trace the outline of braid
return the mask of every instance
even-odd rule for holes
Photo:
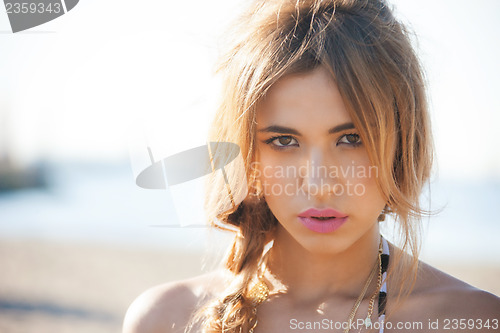
[[[272,232],[278,222],[263,200],[241,203],[236,211],[227,218],[227,222],[239,226],[239,231],[225,260],[225,266],[235,277],[233,282],[219,298],[207,306],[203,311],[205,332],[221,332],[225,333],[247,331],[252,327],[256,319],[256,308],[253,300],[247,297],[250,283],[257,273],[260,260],[263,254],[265,245],[272,239]]]

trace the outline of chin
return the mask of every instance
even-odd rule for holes
[[[337,255],[345,251],[347,247],[340,245],[342,244],[302,244],[302,247],[310,253],[319,256],[332,256]]]
[[[337,232],[326,234],[314,233],[308,230],[288,230],[282,226],[279,229],[275,242],[283,242],[287,249],[291,250],[295,247],[298,247],[312,254],[315,254],[319,256],[330,255],[335,255],[341,253],[349,248],[351,243],[348,239],[351,237],[346,237]]]
[[[375,234],[379,234],[378,224],[375,221],[373,224],[361,226],[350,225],[346,224],[337,230],[329,233],[317,233],[302,227],[302,225],[298,226],[292,223],[287,226],[280,224],[279,230],[276,237],[279,242],[283,242],[287,249],[293,251],[293,248],[297,246],[310,253],[320,256],[333,256],[347,251],[365,238],[368,242]],[[355,223],[353,219],[351,223]]]
[[[325,238],[323,234],[323,239],[318,239],[318,237],[311,237],[310,239],[304,240],[300,243],[304,249],[313,254],[322,255],[336,255],[342,253],[347,250],[353,243],[349,238],[345,237],[330,237],[326,237]]]

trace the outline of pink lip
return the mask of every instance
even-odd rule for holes
[[[329,233],[334,231],[338,229],[347,221],[348,217],[346,214],[330,208],[324,209],[318,210],[320,209],[311,208],[299,214],[299,221],[307,228],[312,231],[320,233]],[[327,219],[315,219],[318,217],[326,218],[331,217]]]
[[[347,217],[347,215],[341,212],[331,208],[319,209],[311,208],[299,214],[299,217],[336,217],[338,218]]]

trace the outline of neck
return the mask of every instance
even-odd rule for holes
[[[335,295],[343,297],[354,298],[358,297],[372,270],[378,259],[379,237],[378,224],[373,229],[364,234],[361,238],[346,248],[334,253],[312,253],[294,241],[286,241],[286,237],[278,233],[270,253],[268,265],[269,270],[286,290],[288,295],[298,302],[308,302],[319,301]]]

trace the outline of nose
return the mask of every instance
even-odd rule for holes
[[[329,196],[335,193],[336,188],[339,184],[338,173],[335,165],[329,153],[319,149],[311,149],[304,158],[302,163],[300,176],[302,189],[308,196],[312,196],[318,199],[325,199]]]

